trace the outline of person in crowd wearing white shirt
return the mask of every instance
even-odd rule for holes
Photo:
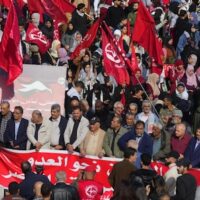
[[[51,117],[49,118],[51,126],[50,144],[50,145],[52,149],[61,150],[65,149],[64,134],[65,131],[67,126],[67,119],[61,115],[61,108],[59,104],[53,104],[51,107]]]
[[[42,113],[38,110],[34,110],[32,113],[31,123],[30,121],[29,124],[27,132],[28,141],[27,144],[27,149],[34,149],[37,151],[39,151],[41,149],[50,149],[50,125],[49,120],[47,121],[43,119]]]
[[[73,107],[72,115],[69,119],[66,130],[64,134],[65,143],[66,145],[66,149],[71,153],[73,153],[73,151],[79,151],[79,146],[84,139],[88,131],[89,122],[86,118],[82,116],[82,111],[80,107],[79,106],[74,108]]]
[[[180,156],[178,152],[174,151],[171,151],[168,155],[166,159],[166,164],[168,165],[169,169],[165,174],[164,177],[169,193],[170,196],[174,196],[176,193],[176,181],[179,176],[177,169],[176,163],[178,160]]]
[[[145,124],[145,132],[149,134],[152,133],[153,124],[159,121],[158,117],[151,111],[151,104],[148,100],[144,100],[142,104],[142,111],[144,112],[139,113],[136,117],[136,121],[140,120],[144,122]]]

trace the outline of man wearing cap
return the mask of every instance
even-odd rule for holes
[[[188,171],[190,167],[190,162],[184,159],[182,159],[178,161],[177,164],[178,173],[182,175],[178,177],[176,183],[176,195],[171,199],[174,200],[194,200],[195,198],[195,196],[197,185],[195,178],[190,174],[189,175]]]
[[[81,200],[100,200],[101,196],[103,193],[103,185],[98,182],[94,180],[96,172],[96,167],[92,165],[88,166],[87,166],[84,171],[84,178],[83,180],[79,180],[77,184],[77,187],[79,194]]]
[[[80,152],[83,156],[86,155],[90,155],[99,156],[100,158],[104,155],[103,146],[103,142],[105,134],[105,130],[104,132],[100,127],[100,119],[97,117],[93,117],[90,121],[89,130],[86,136],[82,142],[80,146]]]
[[[190,135],[186,133],[186,125],[183,123],[178,123],[180,124],[176,124],[176,126],[174,134],[172,135],[171,144],[172,150],[177,151],[181,156],[182,158],[188,145],[191,139],[191,136]]]
[[[165,174],[164,177],[166,185],[168,189],[169,193],[170,196],[174,196],[176,193],[176,181],[179,175],[177,169],[176,163],[179,157],[179,153],[175,151],[172,151],[167,155],[166,160],[166,164],[168,165],[169,169]]]

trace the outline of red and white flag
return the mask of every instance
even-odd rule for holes
[[[113,76],[119,84],[125,84],[123,83],[129,84],[130,80],[130,78],[126,68],[125,60],[119,51],[119,50],[114,41],[114,39],[108,27],[104,22],[102,25],[101,32],[102,30],[102,46],[103,54],[104,68],[107,74]]]
[[[39,48],[39,51],[42,53],[48,52],[47,51],[50,47],[50,43],[46,36],[35,26],[31,23],[30,23],[27,30],[26,39],[27,42],[30,43],[36,44]]]
[[[87,32],[80,44],[78,45],[72,54],[71,53],[70,59],[74,59],[75,57],[79,56],[81,50],[84,49],[89,48],[93,42],[96,37],[97,33],[100,23],[100,19],[98,19],[91,27]]]
[[[23,67],[23,61],[22,56],[20,50],[20,34],[19,30],[17,13],[13,4],[11,4],[8,15],[4,30],[4,31],[0,45],[0,53],[1,57],[0,62],[0,67],[8,73],[8,79],[7,83],[8,85],[12,84],[15,79],[22,73]]]

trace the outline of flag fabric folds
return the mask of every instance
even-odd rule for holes
[[[93,42],[96,37],[97,33],[100,23],[100,19],[98,19],[90,28],[87,32],[80,44],[78,45],[72,54],[71,53],[70,59],[74,59],[75,57],[79,56],[81,50],[84,49],[89,48]]]
[[[50,43],[46,36],[38,29],[39,28],[35,26],[31,23],[30,22],[27,30],[26,39],[27,42],[35,44],[39,47],[39,51],[42,53],[48,52],[47,51],[50,47],[51,44]]]
[[[22,73],[23,67],[23,61],[22,56],[20,50],[20,34],[19,30],[17,13],[13,4],[11,4],[8,15],[4,30],[4,31],[0,45],[0,53],[1,57],[0,62],[0,67],[5,71],[8,73],[8,78],[7,83],[8,85],[12,84],[15,79]]]
[[[104,68],[107,74],[113,76],[119,84],[125,84],[123,83],[129,84],[130,80],[130,78],[126,68],[126,64],[124,59],[120,52],[119,51],[117,46],[115,43],[113,36],[108,27],[105,23],[102,23],[102,29],[101,27],[102,35],[102,46],[103,56]]]
[[[66,0],[28,0],[28,7],[31,13],[35,12],[40,13],[40,15],[44,14],[45,13],[49,15],[52,19],[57,21],[60,22],[66,22],[67,20],[66,13],[71,13],[75,10],[75,6],[68,1]]]
[[[147,51],[150,56],[150,57],[154,58],[156,62],[160,65],[162,65],[162,59],[161,59],[163,54],[162,51],[162,43],[159,39],[156,33],[155,28],[155,24],[154,20],[144,5],[142,1],[140,1],[140,2],[135,23],[132,35],[132,40],[140,45]]]

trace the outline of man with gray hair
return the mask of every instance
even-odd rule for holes
[[[153,124],[159,121],[158,117],[151,111],[151,105],[150,101],[146,100],[144,100],[142,104],[142,112],[138,114],[137,113],[136,120],[136,121],[140,120],[144,122],[145,124],[145,132],[149,134],[153,133],[152,132]]]
[[[66,172],[64,171],[60,171],[56,172],[56,183],[53,188],[52,191],[52,200],[79,200],[79,197],[77,189],[73,186],[69,185],[66,184]]]
[[[153,143],[153,159],[156,160],[164,160],[171,150],[171,134],[165,130],[163,128],[162,124],[158,122],[153,125],[152,133]]]
[[[61,114],[61,108],[59,104],[53,104],[51,107],[51,117],[49,118],[51,127],[50,140],[50,145],[52,149],[61,150],[65,149],[64,133],[66,129],[67,125],[67,119],[63,116]]]
[[[50,149],[50,125],[49,121],[45,121],[43,118],[42,113],[38,110],[34,110],[32,113],[32,117],[27,130],[27,134],[28,140],[27,145],[27,149],[34,149],[37,151],[39,151],[41,149]]]
[[[0,143],[3,144],[4,144],[4,135],[6,128],[8,120],[11,119],[12,115],[11,111],[10,110],[10,106],[9,102],[5,101],[6,102],[2,102],[0,105],[0,112],[1,110],[0,115]]]

